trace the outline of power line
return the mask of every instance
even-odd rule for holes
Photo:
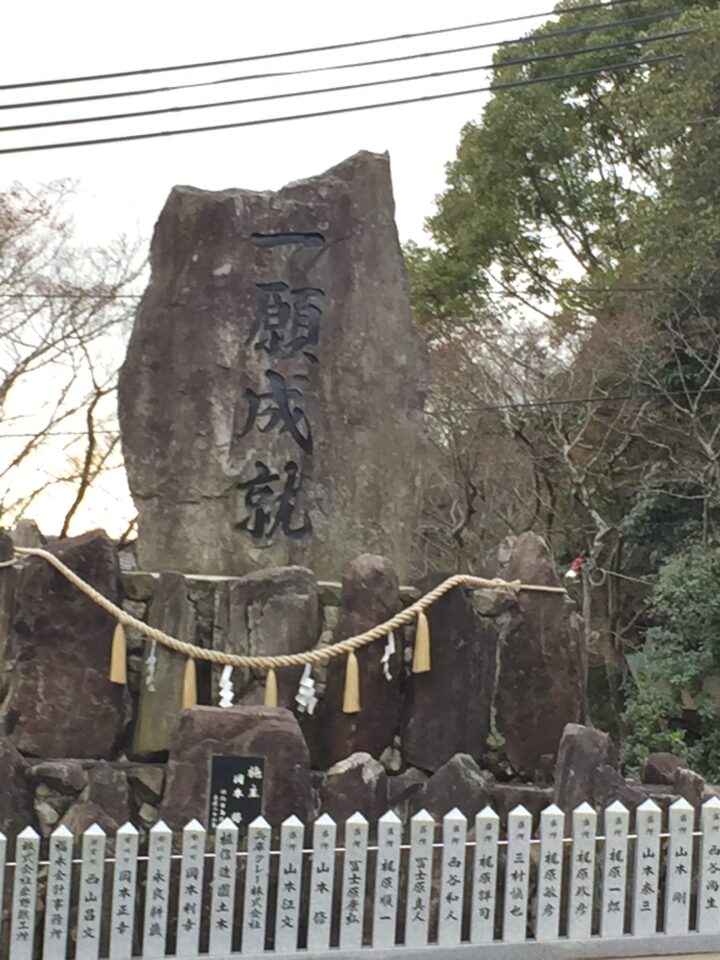
[[[569,405],[578,405],[613,402],[621,402],[629,400],[648,400],[673,396],[698,396],[708,394],[720,393],[720,387],[695,390],[659,391],[647,394],[631,394],[573,398],[554,398],[542,400],[478,406],[466,409],[476,412],[487,412],[548,406]]]
[[[0,110],[66,105],[74,103],[139,96],[201,88],[240,82],[296,76],[332,71],[378,66],[419,59],[474,51],[493,48],[501,48],[528,42],[529,38],[525,36],[515,38],[435,51],[430,51],[394,57],[291,70],[262,73],[204,81],[133,90],[119,91],[70,97],[5,104],[0,104]],[[533,43],[575,35],[627,26],[645,25],[678,16],[681,11],[674,10],[663,13],[648,15],[595,24],[587,24],[571,28],[539,34],[531,38]]]
[[[299,120],[304,120],[435,101],[487,92],[494,92],[531,86],[541,83],[590,77],[605,73],[651,66],[680,59],[682,54],[672,54],[617,64],[611,64],[595,68],[517,81],[505,82],[477,88],[433,94],[410,98],[282,116],[186,128],[45,144],[38,144],[0,149],[0,155],[24,153],[84,146],[92,146],[123,142],[138,141],[158,138],[268,125]]]
[[[605,51],[631,46],[637,47],[650,43],[685,37],[698,31],[694,30],[685,30],[639,38],[618,40],[603,44],[572,50],[511,59],[498,64],[490,63],[422,74],[362,82],[329,87],[262,95],[249,98],[218,101],[207,103],[191,104],[104,115],[17,124],[0,127],[0,132],[14,132],[23,130],[56,127],[127,119],[250,104],[301,97],[336,93],[463,74],[485,70],[497,71],[512,66],[521,66]]]
[[[353,48],[383,43],[434,36],[507,24],[558,15],[558,11],[552,10],[542,12],[452,27],[438,28],[425,31],[324,45],[242,57],[121,71],[102,74],[78,76],[0,85],[0,90],[10,90],[135,76],[226,65]],[[575,7],[565,12],[580,13],[615,6],[621,6],[637,0],[608,0]]]

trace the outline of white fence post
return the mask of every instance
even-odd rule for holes
[[[695,811],[691,804],[685,798],[679,798],[669,808],[668,823],[669,838],[666,863],[665,892],[665,933],[669,935],[686,935],[689,929],[690,895],[693,861],[693,832]]]
[[[0,904],[4,903],[5,876],[7,852],[7,837],[0,831]],[[0,942],[2,942],[3,930],[3,911],[0,909]]]
[[[206,831],[198,820],[194,819],[183,828],[182,855],[178,885],[178,906],[176,944],[176,957],[196,957],[199,949],[204,873],[204,857],[206,841]]]
[[[503,919],[503,942],[515,943],[524,941],[526,937],[530,864],[530,844],[532,829],[532,817],[524,806],[518,805],[508,815],[508,834],[507,857],[505,871],[505,889]]]
[[[231,952],[234,926],[235,898],[237,867],[238,828],[229,818],[225,818],[218,825],[215,831],[215,851],[212,884],[212,896],[209,925],[209,957],[229,956]]]
[[[366,883],[368,831],[368,821],[361,813],[357,812],[345,821],[345,851],[343,869],[343,877],[339,945],[340,949],[359,949],[362,945]]]
[[[163,821],[159,821],[149,831],[149,852],[147,866],[143,938],[143,960],[165,956],[168,921],[168,904],[171,863],[172,831]]]
[[[51,835],[49,847],[49,864],[46,892],[43,946],[43,960],[65,960],[67,952],[67,944],[69,917],[69,902],[72,877],[73,834],[67,827],[59,826]]]
[[[308,950],[328,950],[330,945],[335,867],[335,852],[337,828],[335,821],[328,814],[324,814],[315,821],[313,829],[313,850],[310,868],[310,887],[307,944]]]
[[[540,818],[540,855],[537,882],[537,906],[536,939],[541,942],[555,940],[559,936],[560,905],[562,888],[563,862],[564,814],[557,805],[552,804],[542,811]]]
[[[660,852],[661,810],[653,801],[648,799],[636,808],[636,841],[634,878],[632,934],[637,937],[653,936],[657,931],[657,915],[660,871]]]
[[[697,900],[698,904],[697,929],[700,934],[720,934],[720,798],[712,797],[703,804],[701,817],[702,833],[700,852],[700,870]]]
[[[569,878],[570,890],[568,925],[568,937],[572,940],[587,940],[591,937],[594,895],[597,825],[597,813],[588,803],[582,803],[572,813],[572,841]]]
[[[406,905],[405,946],[411,947],[426,946],[428,942],[430,895],[432,883],[433,857],[433,847],[435,822],[433,818],[425,809],[411,818]]]
[[[475,832],[476,842],[473,866],[473,877],[470,939],[473,944],[493,942],[494,936],[498,860],[499,816],[491,807],[487,806],[475,817]]]
[[[395,946],[398,903],[399,897],[400,847],[402,835],[402,824],[399,817],[393,811],[389,811],[378,820],[378,843],[376,864],[372,943],[375,948]]]
[[[129,822],[119,828],[116,833],[116,859],[114,868],[112,902],[110,918],[110,960],[131,960],[132,954],[137,891],[138,830]]]
[[[604,832],[605,836],[600,923],[600,936],[604,938],[617,938],[622,936],[624,931],[627,867],[627,854],[630,811],[620,802],[616,801],[605,810],[604,819]]]
[[[16,862],[11,913],[10,960],[33,960],[38,868],[40,837],[31,827],[27,827],[18,836],[16,840],[15,862]]]
[[[269,823],[260,815],[249,825],[247,848],[247,858],[245,874],[244,903],[242,942],[242,952],[251,954],[263,952],[265,946],[268,903],[268,884],[270,860],[271,828]]]
[[[82,860],[79,891],[76,960],[97,960],[99,955],[103,900],[106,836],[104,831],[98,824],[94,824],[83,833],[82,850]]]
[[[279,953],[286,952],[294,952],[297,948],[301,881],[302,875],[302,854],[304,827],[300,820],[294,815],[287,818],[281,825],[281,841],[277,893],[275,936],[275,951]]]
[[[455,808],[443,817],[443,841],[439,910],[438,945],[453,945],[461,942],[464,895],[467,819],[459,809]]]

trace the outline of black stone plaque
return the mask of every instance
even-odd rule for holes
[[[212,755],[211,760],[209,809],[208,814],[209,829],[215,829],[221,821],[227,817],[241,829],[245,828],[257,817],[261,814],[264,776],[264,758]]]

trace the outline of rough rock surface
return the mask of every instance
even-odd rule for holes
[[[342,711],[345,682],[346,657],[335,658],[328,663],[326,692],[315,716],[303,722],[315,764],[325,768],[356,752],[365,752],[377,758],[391,745],[399,724],[401,664],[401,643],[396,637],[396,653],[390,663],[391,681],[385,678],[381,661],[384,643],[380,640],[357,651],[359,673],[361,712],[356,714],[346,714]],[[397,574],[392,563],[385,558],[371,555],[361,555],[350,564],[343,576],[338,622],[334,640],[340,640],[363,632],[395,615],[400,608]]]
[[[570,722],[564,730],[558,751],[555,778],[555,804],[568,813],[583,802],[595,803],[596,781],[608,783],[608,770],[617,771],[618,766],[616,749],[608,734],[595,729]]]
[[[174,187],[157,224],[151,250],[152,278],[139,310],[119,384],[119,415],[130,488],[139,512],[139,563],[142,568],[240,575],[266,566],[305,565],[323,579],[335,579],[349,560],[366,550],[390,556],[404,577],[419,509],[419,472],[424,442],[422,409],[426,388],[426,347],[411,318],[408,287],[396,230],[388,156],[362,152],[319,176],[289,185],[277,193],[233,189],[216,192]]]
[[[361,812],[372,824],[387,811],[387,776],[381,764],[366,753],[356,753],[334,765],[329,769],[321,789],[321,806],[322,812],[329,814],[339,825],[356,812]]]
[[[151,669],[147,659],[153,644],[146,640],[133,743],[133,752],[137,757],[150,756],[167,751],[181,713],[185,666],[185,658],[160,644],[155,645],[156,664],[152,671],[153,683],[149,684],[148,673]],[[174,573],[162,573],[159,579],[149,610],[148,623],[173,637],[191,643],[195,643],[195,609],[188,597],[188,587],[184,576]]]
[[[651,784],[674,785],[676,772],[680,769],[688,769],[689,765],[686,759],[667,752],[658,752],[649,754],[642,769],[641,779],[644,784]]]
[[[309,754],[297,721],[291,712],[282,708],[248,707],[215,708],[198,706],[182,712],[179,724],[172,741],[167,768],[167,779],[160,811],[162,818],[174,828],[181,828],[193,817],[207,823],[211,756],[216,755],[266,757],[262,807],[263,816],[275,827],[293,813],[305,822],[313,811]]]
[[[110,654],[114,624],[113,619],[44,560],[36,559],[26,561],[18,578],[13,630],[8,642],[9,692],[5,705],[6,731],[21,752],[46,758],[101,758],[111,756],[123,732],[124,718],[123,702],[124,688],[109,681]],[[119,573],[117,555],[112,543],[102,531],[93,531],[79,537],[55,542],[49,547],[57,557],[111,601],[118,602]]]
[[[26,760],[22,757],[13,744],[7,737],[0,735],[0,830],[8,836],[15,835],[27,826],[32,825],[35,819],[33,809],[34,798],[30,767]]]
[[[472,756],[465,754],[458,754],[453,757],[430,777],[424,790],[411,796],[410,804],[413,814],[423,807],[439,821],[447,813],[456,807],[469,818],[473,818],[491,799],[492,778],[481,770]]]
[[[494,715],[497,731],[503,739],[505,752],[514,769],[524,777],[532,778],[546,754],[555,755],[565,724],[584,722],[586,711],[587,652],[583,635],[562,594],[520,592],[501,632]],[[505,540],[489,563],[490,575],[513,581],[550,586],[558,585],[550,553],[544,541],[534,533],[525,533]]]
[[[507,825],[507,815],[520,804],[531,813],[536,827],[539,822],[540,813],[553,802],[553,789],[540,787],[530,784],[494,783],[491,790],[491,801],[492,805],[501,818],[503,825]]]
[[[676,771],[673,785],[674,791],[678,796],[682,797],[698,809],[703,802],[706,784],[704,778],[690,769],[679,767]]]
[[[213,645],[214,649],[241,655],[267,655],[288,654],[306,651],[314,646],[318,637],[318,590],[316,578],[311,571],[301,567],[268,568],[224,583],[218,587]],[[245,705],[262,704],[264,693],[265,674],[261,672],[256,676],[252,671],[236,669],[233,673],[235,703]],[[278,672],[278,705],[293,709],[302,667],[284,669]],[[216,688],[222,668],[214,667]]]
[[[43,784],[60,794],[75,796],[80,793],[87,784],[88,780],[87,773],[82,761],[69,759],[65,760],[46,761],[32,765],[32,778],[38,784]]]
[[[495,675],[497,629],[493,620],[479,615],[472,602],[471,592],[457,586],[429,608],[427,614],[431,639],[431,671],[420,674],[412,674],[405,687],[403,709],[403,756],[410,765],[434,772],[457,753],[466,753],[480,759],[486,748],[486,739],[490,730],[490,716]],[[422,585],[422,593],[429,591],[446,577],[440,576]]]
[[[116,769],[109,763],[102,761],[87,769],[88,783],[62,819],[61,823],[77,835],[96,822],[108,833],[113,834],[121,826],[131,818],[130,799],[126,774],[121,770]]]

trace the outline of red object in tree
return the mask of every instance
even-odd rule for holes
[[[570,569],[577,574],[579,574],[583,565],[585,562],[585,558],[581,556],[577,556],[572,562]]]

